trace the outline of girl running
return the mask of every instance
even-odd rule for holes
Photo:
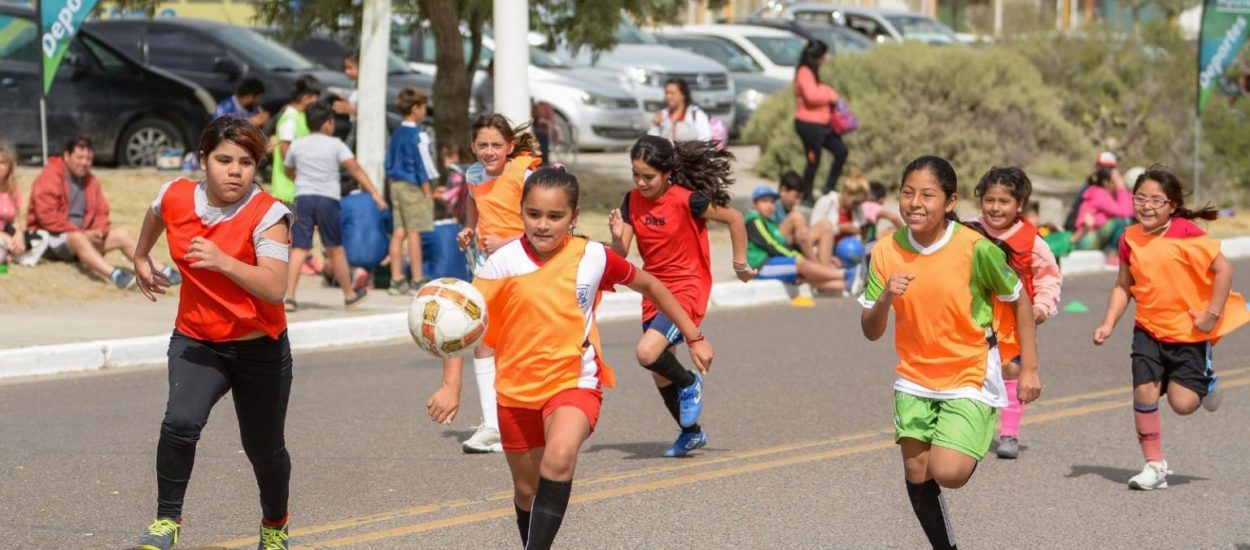
[[[1040,324],[1057,313],[1062,278],[1057,261],[1035,226],[1023,217],[1031,192],[1031,183],[1025,171],[1015,167],[993,168],[982,177],[974,191],[981,203],[981,215],[969,224],[993,240],[1009,249],[1007,262],[1016,272],[1032,304],[1032,314],[1035,324]],[[1008,404],[1003,410],[996,453],[999,458],[1015,459],[1019,452],[1019,427],[1024,408],[1017,396],[1018,377],[1020,373],[1020,347],[1013,316],[1007,305],[1000,302],[995,304],[995,331],[997,335]]]
[[[622,284],[641,293],[673,321],[688,343],[692,359],[703,372],[711,366],[714,351],[678,301],[659,280],[634,266],[600,243],[569,235],[578,215],[578,179],[560,167],[541,168],[526,180],[522,197],[524,238],[508,243],[494,253],[479,270],[474,283],[484,294],[491,317],[484,342],[496,350],[500,366],[496,383],[503,444],[513,480],[518,529],[526,549],[549,549],[565,515],[580,447],[596,427],[602,400],[601,387],[614,385],[613,373],[603,361],[595,313],[601,292]],[[429,415],[434,422],[449,422],[456,415],[459,399],[461,359],[455,357],[444,364],[444,385],[428,400]]]
[[[1214,412],[1221,402],[1217,376],[1212,369],[1212,348],[1219,339],[1250,321],[1250,313],[1241,294],[1230,292],[1234,268],[1220,251],[1220,245],[1192,222],[1193,218],[1216,219],[1217,211],[1210,207],[1195,211],[1184,208],[1184,189],[1179,179],[1164,168],[1152,167],[1135,180],[1132,199],[1138,223],[1126,229],[1119,250],[1119,276],[1111,294],[1104,321],[1093,333],[1094,344],[1101,345],[1109,338],[1131,299],[1137,300],[1131,356],[1134,391],[1134,418],[1139,440],[1146,463],[1142,471],[1127,482],[1131,489],[1150,490],[1167,488],[1168,464],[1163,455],[1158,398],[1166,393],[1173,411],[1182,416],[1195,412],[1200,405]]]
[[[1007,404],[993,324],[993,301],[1012,302],[1018,328],[1021,362],[1017,388],[1019,401],[1027,403],[1037,398],[1041,389],[1037,371],[1032,305],[1001,250],[977,232],[958,223],[954,212],[958,202],[956,172],[946,160],[933,156],[921,156],[904,168],[900,197],[900,213],[906,226],[879,241],[872,254],[865,294],[860,299],[864,309],[861,320],[864,335],[873,342],[885,335],[891,308],[895,313],[895,344],[899,359],[894,397],[896,439],[901,449],[908,495],[914,512],[932,547],[940,549],[956,547],[941,488],[960,488],[966,483],[989,448],[994,433],[995,411]]]
[[[140,537],[140,548],[166,550],[178,543],[183,502],[194,460],[196,443],[213,407],[227,391],[232,392],[243,445],[258,481],[262,513],[259,549],[268,550],[287,549],[288,496],[291,465],[284,441],[284,426],[292,379],[292,362],[282,301],[285,293],[291,211],[252,182],[256,167],[266,152],[266,138],[246,120],[223,116],[210,123],[202,133],[198,154],[206,179],[199,182],[181,178],[164,185],[146,215],[137,245],[134,265],[140,291],[152,302],[171,285],[148,255],[163,231],[167,237],[171,254],[183,277],[178,312],[169,348],[169,393],[157,451],[157,518]]]
[[[485,114],[478,117],[472,125],[472,148],[479,161],[468,169],[469,198],[467,202],[464,228],[457,237],[460,247],[466,250],[474,272],[484,263],[487,257],[524,234],[520,210],[522,188],[526,178],[542,163],[536,152],[538,147],[535,137],[523,126],[515,129],[505,116],[498,114]],[[462,443],[462,450],[467,453],[502,452],[496,403],[495,384],[496,365],[493,350],[480,344],[474,351],[474,370],[483,417],[483,422],[471,437]]]
[[[718,149],[712,141],[692,141],[673,143],[663,137],[645,136],[637,141],[630,152],[635,187],[625,195],[620,207],[609,214],[613,250],[623,257],[628,255],[631,244],[636,236],[644,270],[655,275],[678,299],[686,315],[700,325],[706,312],[712,285],[707,220],[729,225],[733,254],[733,267],[740,280],[748,281],[756,274],[746,263],[747,234],[742,214],[728,205],[732,154]],[[666,407],[681,430],[674,444],[662,453],[667,457],[682,457],[706,444],[706,435],[697,421],[702,411],[701,374],[683,368],[673,351],[684,340],[673,318],[659,311],[655,302],[643,299],[643,335],[635,349],[639,364],[651,372]]]

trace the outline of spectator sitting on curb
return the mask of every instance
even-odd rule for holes
[[[814,244],[812,240],[812,234],[809,230],[807,219],[799,207],[805,193],[805,183],[797,172],[791,170],[784,173],[779,181],[777,202],[774,214],[770,217],[771,221],[779,226],[787,244],[802,251],[809,251]]]
[[[750,267],[758,271],[757,279],[774,279],[790,284],[798,284],[800,294],[790,303],[799,307],[813,307],[812,286],[823,291],[841,291],[846,289],[844,272],[834,267],[805,259],[800,252],[786,246],[779,227],[771,221],[779,194],[768,186],[759,186],[752,193],[753,209],[745,215],[748,242],[747,260]]]
[[[45,230],[48,234],[46,256],[54,260],[78,263],[88,270],[110,281],[119,288],[126,289],[135,284],[135,276],[131,271],[114,267],[103,256],[111,250],[119,250],[133,263],[136,244],[134,237],[124,227],[110,228],[109,207],[100,182],[91,171],[94,154],[93,142],[87,136],[77,136],[68,141],[60,157],[52,157],[33,182],[27,220],[28,231]],[[181,284],[181,277],[176,270],[155,261],[152,266],[166,276],[172,285]]]
[[[25,252],[25,237],[19,226],[20,216],[21,195],[16,179],[17,154],[14,145],[7,141],[0,141],[0,265],[6,265],[13,262]]]
[[[261,128],[270,120],[270,114],[261,108],[262,100],[265,90],[264,84],[259,80],[252,77],[242,82],[234,95],[221,101],[218,105],[214,114],[214,119],[225,116],[245,119],[254,126]]]

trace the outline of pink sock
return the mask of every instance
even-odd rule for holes
[[[1008,402],[1008,406],[1001,411],[1001,415],[1002,421],[999,435],[1018,438],[1020,424],[1024,408],[1023,404],[1019,402],[1017,395],[1017,380],[1013,379],[1003,380],[1006,388]]]
[[[1160,415],[1157,406],[1148,406],[1134,405],[1134,417],[1136,429],[1145,460],[1149,462],[1162,462],[1163,458]]]

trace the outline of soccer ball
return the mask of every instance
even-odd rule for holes
[[[419,289],[409,307],[408,318],[409,331],[417,345],[434,356],[446,358],[457,356],[476,345],[485,332],[487,325],[487,315],[484,297],[471,283],[455,278],[442,278],[426,284]]]

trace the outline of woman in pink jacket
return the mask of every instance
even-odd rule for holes
[[[1115,168],[1100,168],[1091,176],[1090,183],[1082,194],[1082,201],[1078,210],[1076,225],[1078,235],[1077,248],[1085,250],[1103,250],[1107,252],[1109,263],[1116,263],[1118,259],[1117,253],[1121,236],[1126,228],[1133,222],[1134,208],[1132,202],[1132,194],[1127,188],[1123,178]]]
[[[795,127],[804,147],[807,164],[803,177],[808,191],[805,195],[805,200],[815,200],[812,193],[815,176],[820,161],[822,149],[828,149],[834,156],[832,166],[822,190],[822,195],[836,190],[836,184],[848,156],[848,149],[838,134],[832,130],[831,123],[832,110],[838,99],[838,93],[830,86],[820,83],[818,72],[827,52],[827,47],[822,41],[810,40],[801,54],[795,77],[795,92],[796,96]]]

